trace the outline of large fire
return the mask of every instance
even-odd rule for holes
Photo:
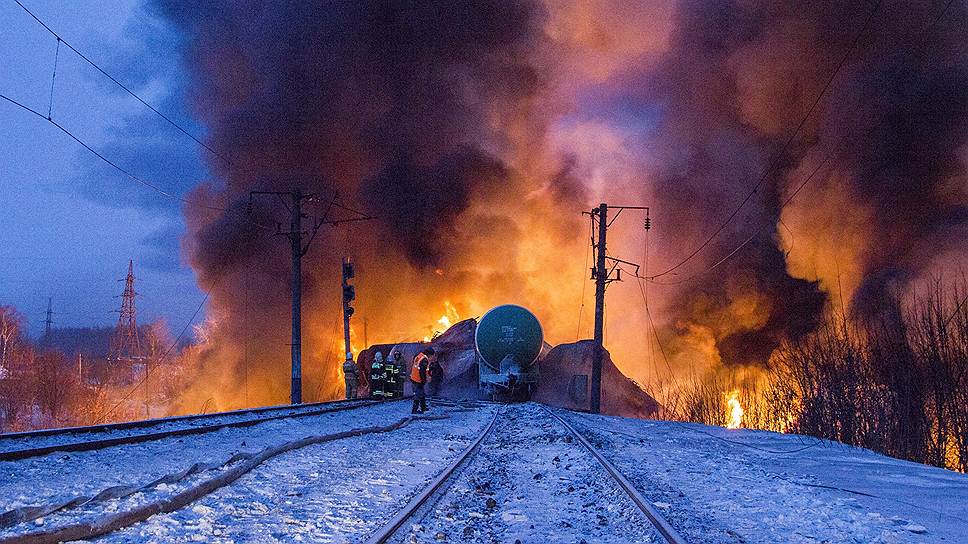
[[[247,9],[245,3],[221,2],[221,10],[164,10],[170,22],[184,32],[194,109],[211,135],[211,146],[231,157],[231,166],[213,161],[213,183],[200,185],[188,200],[186,249],[216,318],[207,339],[193,407],[217,392],[219,407],[233,406],[238,396],[240,359],[258,361],[255,402],[278,403],[287,397],[289,291],[287,278],[290,247],[241,218],[272,225],[283,217],[278,206],[258,203],[245,212],[250,190],[287,190],[298,186],[376,218],[322,230],[304,259],[303,346],[306,398],[315,400],[338,394],[340,370],[339,261],[349,255],[358,265],[356,324],[369,344],[431,338],[460,319],[511,301],[536,310],[551,344],[592,337],[593,292],[585,263],[590,244],[588,226],[579,213],[601,202],[651,205],[654,222],[650,243],[639,221],[625,214],[608,227],[608,254],[641,263],[644,276],[676,266],[711,232],[719,233],[684,266],[648,285],[648,314],[634,281],[612,283],[607,295],[606,345],[617,366],[674,410],[676,392],[741,369],[764,373],[771,354],[784,342],[813,332],[833,294],[847,302],[882,298],[885,281],[912,282],[955,246],[950,231],[964,224],[955,184],[965,143],[963,86],[948,68],[965,40],[941,37],[921,63],[902,50],[916,25],[886,12],[876,20],[890,31],[857,54],[814,106],[831,66],[814,60],[840,58],[856,23],[832,26],[831,21],[862,21],[866,7],[850,2],[801,6],[733,2],[710,11],[703,3],[631,3],[488,1],[394,3],[359,1],[337,11],[320,1],[288,3],[271,12]],[[745,392],[746,422],[738,394],[726,399],[730,426],[757,425],[756,397]],[[739,380],[709,388],[708,421],[720,421],[724,391],[741,385]],[[878,142],[856,135],[892,133],[901,118],[920,139]],[[929,103],[954,112],[941,128],[921,129]],[[911,76],[909,86],[880,85],[884,72]],[[926,2],[903,16],[926,21],[931,10]],[[746,203],[726,228],[715,228],[739,202]],[[809,188],[796,194],[816,166],[823,166]],[[798,124],[803,126],[789,150],[783,145]],[[306,213],[324,215],[328,207],[312,204]],[[884,235],[893,243],[868,242]]]
[[[460,315],[454,306],[449,300],[444,302],[445,313],[436,321],[440,328],[434,332],[443,332],[450,328],[455,323],[461,319]]]

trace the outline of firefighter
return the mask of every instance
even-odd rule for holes
[[[343,368],[346,392],[346,399],[351,399],[356,398],[358,382],[358,369],[352,358],[352,353],[346,353],[346,359],[343,364]]]
[[[413,398],[412,413],[414,414],[427,412],[426,396],[424,387],[428,380],[428,365],[435,354],[433,348],[426,348],[417,355],[412,362],[410,374],[410,379],[413,385]]]
[[[400,376],[401,370],[404,366],[402,356],[399,351],[395,351],[388,358],[385,364],[386,374],[386,379],[384,389],[385,398],[399,398],[403,396],[402,391],[403,384]]]
[[[429,372],[429,392],[431,397],[437,397],[442,383],[444,371],[438,360],[437,356],[434,356],[431,361],[428,368]]]
[[[374,357],[374,361],[371,366],[370,382],[371,386],[371,397],[378,399],[386,398],[386,389],[385,385],[387,377],[386,366],[385,366],[382,353],[378,351]]]

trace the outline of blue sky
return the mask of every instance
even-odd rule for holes
[[[15,304],[27,317],[32,335],[42,332],[48,296],[53,298],[56,326],[113,325],[124,276],[129,258],[136,262],[139,320],[165,319],[176,332],[187,322],[203,297],[179,251],[179,239],[185,229],[180,204],[139,185],[104,164],[49,123],[0,100],[0,304]],[[51,117],[114,162],[180,196],[208,175],[199,147],[62,45],[59,54]],[[183,98],[184,73],[179,64],[176,37],[135,0],[102,0],[95,2],[52,0],[20,0],[67,41],[151,103],[199,136],[205,132],[187,117]],[[12,0],[0,0],[0,92],[37,110],[47,113],[56,40]]]

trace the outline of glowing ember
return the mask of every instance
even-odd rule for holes
[[[726,395],[727,411],[727,429],[736,429],[741,427],[744,411],[738,399],[739,391],[735,390]]]

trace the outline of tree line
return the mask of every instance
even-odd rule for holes
[[[0,433],[46,428],[72,426],[164,415],[160,412],[178,392],[180,369],[176,362],[166,363],[162,357],[170,337],[163,322],[156,322],[140,328],[146,358],[138,361],[110,361],[106,356],[111,331],[97,328],[55,329],[50,338],[30,339],[26,333],[24,316],[14,306],[0,305]],[[163,369],[154,368],[150,382],[143,381],[146,369],[153,364],[165,365]],[[66,353],[60,346],[69,346],[70,353]]]
[[[808,435],[866,448],[896,457],[968,473],[968,310],[966,281],[946,285],[939,278],[926,289],[892,301],[875,317],[830,312],[815,332],[798,340],[785,342],[771,357],[765,370],[754,373],[758,379],[737,378],[739,372],[719,374],[695,381],[679,401],[675,418],[723,426],[727,417],[723,392],[739,388],[745,427]]]

